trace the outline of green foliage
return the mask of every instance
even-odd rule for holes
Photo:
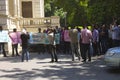
[[[100,24],[107,23],[107,24],[111,23],[117,19],[118,20],[120,20],[120,9],[119,11],[120,5],[120,0],[45,0],[45,15],[48,16],[60,16],[61,21],[61,25],[64,25],[65,23],[65,19],[66,17],[67,22],[67,26],[76,26],[83,25],[88,24],[86,25],[96,24]],[[67,12],[67,15],[65,16],[65,12]]]
[[[54,13],[55,16],[60,16],[63,20],[65,18],[65,14],[64,13],[63,8],[59,8],[61,9],[56,9]]]
[[[120,9],[119,11],[120,5],[120,0],[93,0],[95,1],[91,0],[90,0],[88,10],[88,18],[89,22],[93,24],[98,23],[98,24],[105,23],[109,24],[113,22],[115,19],[119,19],[120,15]]]

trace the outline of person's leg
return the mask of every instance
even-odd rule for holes
[[[97,43],[93,43],[93,56],[96,56],[97,54]]]
[[[67,53],[70,54],[71,52],[71,43],[69,42],[67,42]]]
[[[27,62],[29,59],[29,54],[28,49],[25,49],[25,54]]]
[[[53,50],[55,62],[58,62],[58,59],[56,50],[56,46],[53,45]]]
[[[43,44],[40,44],[40,52],[45,53],[45,49],[44,51],[45,48]]]
[[[58,44],[56,44],[56,52],[59,53],[60,53],[60,45]]]
[[[65,40],[64,45],[64,52],[66,55],[67,51],[67,42]]]
[[[5,57],[7,56],[5,51],[4,44],[3,42],[1,46],[2,48],[4,58]]]
[[[36,46],[38,53],[39,55],[41,51],[41,49],[40,44],[37,44]]]
[[[86,58],[87,48],[87,44],[83,44],[83,62],[86,62]]]
[[[26,49],[22,48],[22,54],[21,58],[22,62],[24,62],[24,58],[25,50]]]
[[[87,48],[88,53],[87,51],[88,54],[88,61],[91,61],[91,57],[90,50],[90,44],[89,44],[86,46]]]
[[[48,45],[48,52],[51,56],[51,61],[49,62],[54,62],[54,58],[53,47],[52,45]]]
[[[18,51],[18,44],[15,44],[15,46],[16,56],[19,56]]]
[[[74,45],[75,44],[71,43],[71,48],[72,54],[71,52],[72,60],[73,61],[75,61],[75,56]]]
[[[14,49],[15,45],[13,43],[12,45],[12,56],[14,56]]]
[[[75,43],[75,51],[79,61],[80,61],[80,54],[78,46],[78,43]]]
[[[83,60],[83,44],[81,42],[80,46],[81,56]]]
[[[108,45],[106,40],[104,40],[103,45],[103,53],[104,55],[107,50],[107,45]]]

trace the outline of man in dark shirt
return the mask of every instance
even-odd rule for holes
[[[28,46],[29,34],[24,30],[21,35],[22,46],[21,44],[22,48],[22,63],[24,60],[24,54],[26,57],[27,62],[29,58]]]

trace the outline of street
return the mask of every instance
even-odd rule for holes
[[[0,55],[0,80],[120,80],[120,69],[110,69],[106,67],[104,62],[103,60],[103,56],[96,57],[92,57],[92,62],[88,62],[84,63],[80,61],[77,60],[74,62],[71,61],[71,56],[68,54],[58,54],[59,62],[57,63],[49,63],[50,59],[50,55],[47,53],[43,54],[31,53],[30,55],[30,59],[27,63],[26,61],[22,62],[21,61],[21,57],[14,57],[8,56],[10,57],[2,57],[4,56]]]

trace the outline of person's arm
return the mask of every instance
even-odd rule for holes
[[[13,43],[14,40],[10,34],[12,33],[9,32],[8,34],[10,38],[12,41]]]

